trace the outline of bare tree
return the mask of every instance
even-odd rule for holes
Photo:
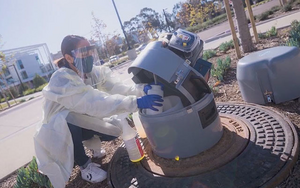
[[[103,34],[103,30],[107,27],[105,23],[94,15],[93,11],[91,14],[92,14],[92,18],[94,22],[94,25],[92,25],[93,29],[92,33],[94,38],[98,39],[98,40],[101,44],[102,45],[101,49],[103,50],[102,52],[108,59],[108,53],[106,45],[106,37],[104,33]]]

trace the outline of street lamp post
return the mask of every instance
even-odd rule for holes
[[[163,11],[167,25],[168,31],[171,32],[170,27],[170,25],[165,12],[165,9],[163,9]]]
[[[128,46],[128,50],[130,50],[131,49],[128,38],[127,39],[126,33],[124,29],[123,25],[118,12],[115,4],[114,0],[112,0],[113,5],[117,15],[119,21],[124,35]]]

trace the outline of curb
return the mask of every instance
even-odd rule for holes
[[[0,112],[0,118],[3,114],[4,115],[10,112],[11,110],[21,108],[19,107],[30,105],[28,102],[30,101],[34,101],[43,97],[44,96],[40,95],[38,96],[37,96],[32,99],[28,101],[28,99],[26,102],[20,103],[16,105],[12,106],[9,108],[7,108]]]
[[[25,168],[31,161],[30,159],[30,161],[23,165],[19,168],[12,172],[0,179],[0,183],[4,182],[4,180],[5,180],[15,173],[18,173],[19,169],[21,169],[23,166]]]
[[[273,21],[278,19],[284,17],[300,12],[300,10],[296,10],[298,11],[293,11],[288,14],[286,14],[273,18],[257,23],[256,26],[257,26]],[[223,38],[227,36],[231,35],[231,32],[225,34],[221,34],[221,33],[215,36],[210,38],[203,42],[207,43],[217,40],[221,38]],[[252,28],[251,23],[249,27],[250,28]],[[276,29],[281,29],[280,27]],[[225,32],[227,32],[226,30]],[[222,33],[224,33],[223,31]]]

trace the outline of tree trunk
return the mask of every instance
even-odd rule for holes
[[[7,83],[4,77],[0,74],[0,78],[4,81],[3,82],[5,85],[9,93],[13,99],[16,104],[17,104],[17,103],[13,94],[11,93],[10,88],[7,84]]]
[[[3,96],[4,97],[7,104],[8,108],[10,108],[10,105],[8,101],[4,91],[3,90],[1,86],[0,85],[0,89]]]
[[[240,40],[242,48],[242,49],[244,53],[250,52],[254,50],[254,46],[252,41],[252,37],[251,37],[247,19],[245,11],[243,6],[243,2],[240,0],[232,0],[233,4],[233,6],[237,22],[237,26],[239,34],[241,41]]]

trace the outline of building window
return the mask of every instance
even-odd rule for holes
[[[28,78],[28,76],[26,72],[27,71],[23,71],[22,73],[21,71],[21,75],[23,80]]]
[[[3,87],[5,86],[4,82],[2,82],[4,81],[0,79],[0,86]]]
[[[35,56],[35,58],[39,65],[43,65],[42,64],[38,56]]]
[[[23,64],[21,60],[18,60],[17,62],[17,66],[19,70],[24,69],[24,68]]]
[[[10,77],[6,79],[6,82],[9,84],[13,84],[14,83],[14,79],[11,77]]]
[[[4,73],[5,77],[9,76],[11,74],[9,70],[8,69],[7,67],[5,70],[4,68]]]

